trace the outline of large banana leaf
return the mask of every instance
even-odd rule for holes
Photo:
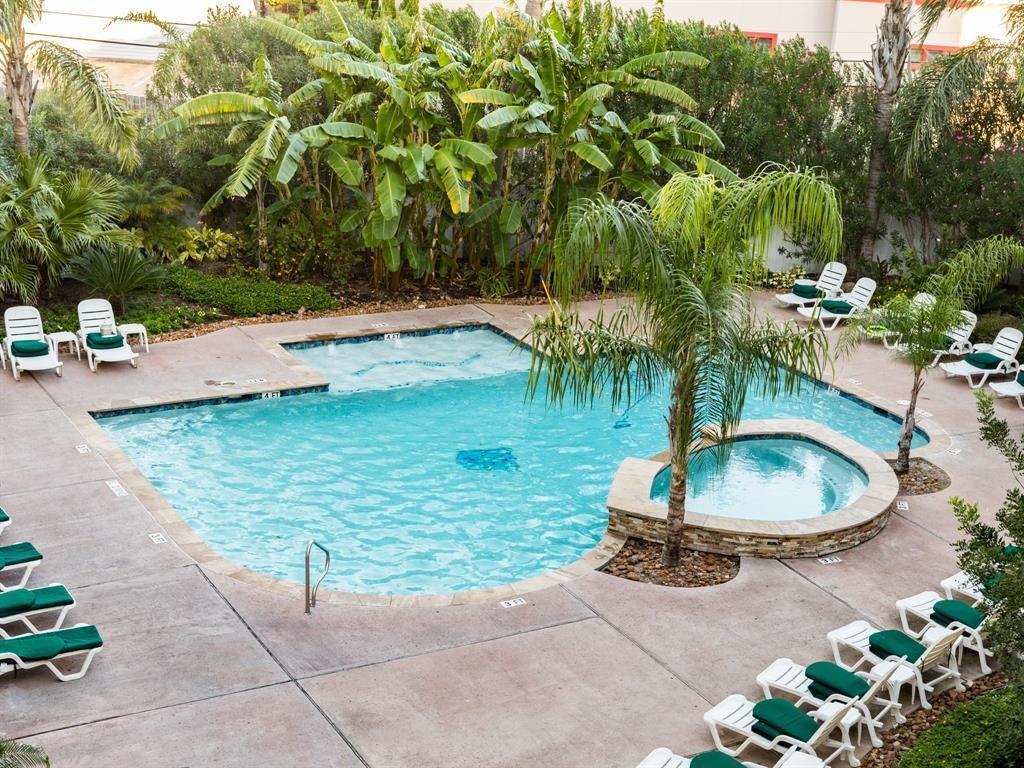
[[[363,228],[363,234],[364,244],[370,247],[376,247],[386,241],[393,239],[397,232],[400,221],[399,217],[385,219],[377,207],[370,214]]]
[[[236,197],[244,197],[260,179],[270,162],[276,160],[289,134],[290,124],[287,117],[279,116],[267,122],[239,160],[224,187],[224,194]]]
[[[623,83],[624,90],[636,92],[668,101],[686,110],[693,110],[697,106],[695,100],[681,89],[669,83],[657,80],[641,78],[631,78]]]
[[[462,103],[471,104],[471,103],[504,106],[515,104],[517,100],[515,96],[502,90],[481,88],[482,89],[471,89],[459,93],[458,98]]]
[[[651,141],[644,139],[634,139],[633,145],[646,167],[652,168],[658,165],[660,158],[660,154],[657,148]]]
[[[396,81],[393,75],[379,65],[350,58],[344,54],[320,54],[310,59],[310,65],[317,69],[337,75],[371,80],[388,85],[393,85]]]
[[[501,231],[506,234],[513,234],[519,231],[522,225],[522,206],[520,202],[516,201],[509,201],[502,209],[498,218],[498,225]]]
[[[649,54],[637,57],[621,66],[624,71],[635,74],[647,71],[658,70],[668,67],[682,66],[686,67],[705,68],[709,63],[707,59],[695,53],[684,51],[673,50]]]
[[[578,142],[569,146],[568,149],[589,164],[602,171],[606,172],[612,169],[612,164],[606,155],[594,144],[587,142]]]
[[[344,145],[340,143],[331,145],[320,154],[323,159],[345,185],[354,187],[358,186],[362,178],[362,166],[355,160],[344,155]]]
[[[400,243],[393,239],[389,238],[380,243],[381,252],[386,268],[391,272],[397,271],[401,266],[401,248]]]
[[[389,162],[380,164],[376,188],[377,196],[382,216],[386,219],[396,218],[400,215],[403,207],[406,193],[406,184],[404,174],[398,167]]]
[[[248,116],[270,117],[279,115],[279,111],[276,104],[269,99],[238,92],[214,92],[197,97],[176,107],[174,113],[192,124],[207,118],[230,117],[230,122],[236,122],[240,119],[252,119]]]
[[[338,49],[337,44],[318,40],[302,32],[293,26],[287,25],[270,18],[263,17],[256,20],[263,28],[268,33],[307,56],[312,57],[322,53]]]
[[[470,204],[470,195],[468,187],[461,174],[462,169],[457,159],[446,148],[440,148],[433,157],[434,166],[442,183],[453,213],[458,214],[468,211]]]
[[[462,139],[450,138],[441,140],[440,144],[461,159],[465,159],[478,165],[484,165],[493,163],[497,157],[493,150],[486,144]]]
[[[317,78],[307,83],[294,91],[285,99],[284,103],[288,109],[295,109],[307,103],[321,94],[327,84],[326,80],[322,78]]]
[[[499,212],[503,204],[503,200],[499,196],[488,200],[475,206],[473,210],[466,216],[463,222],[466,227],[473,227],[482,223]]]
[[[277,160],[276,167],[273,178],[276,183],[285,184],[291,181],[298,168],[307,147],[306,143],[298,133],[293,133],[289,138],[287,144]]]
[[[503,106],[488,113],[477,122],[477,127],[483,130],[490,130],[499,128],[510,124],[519,119],[523,112],[523,108],[518,106]]]

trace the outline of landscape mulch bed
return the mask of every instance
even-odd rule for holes
[[[898,477],[900,495],[908,496],[930,494],[944,490],[950,486],[951,480],[947,473],[934,464],[922,458],[912,458],[910,462],[910,471],[906,474]],[[895,462],[891,460],[887,462],[892,466]]]
[[[612,575],[629,580],[674,587],[696,587],[711,586],[729,581],[739,573],[740,558],[684,549],[681,553],[680,565],[669,569],[661,565],[662,544],[630,538],[615,557],[604,566],[603,570]]]
[[[890,728],[881,734],[883,746],[869,751],[862,760],[862,768],[895,768],[904,753],[911,748],[920,737],[944,715],[960,704],[968,702],[984,694],[1006,686],[1008,681],[1002,674],[994,673],[965,683],[967,690],[962,692],[952,689],[928,698],[933,705],[931,711],[920,708],[907,715],[907,723]]]

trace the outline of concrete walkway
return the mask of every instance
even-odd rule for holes
[[[266,388],[294,378],[294,371],[268,350],[267,339],[302,333],[348,335],[454,322],[492,322],[514,333],[526,329],[530,313],[520,306],[471,306],[232,328],[194,339],[155,345],[137,369],[104,365],[97,374],[65,355],[65,377],[0,375],[0,502],[14,520],[2,541],[31,540],[45,556],[31,584],[66,583],[80,602],[69,621],[96,623],[106,642],[85,679],[63,685],[41,671],[0,678],[0,729],[45,747],[57,767],[370,766],[377,768],[550,765],[568,768],[631,768],[656,745],[689,754],[711,747],[701,713],[730,692],[755,695],[754,675],[779,655],[807,662],[827,656],[826,631],[858,617],[894,627],[895,599],[930,588],[957,569],[951,543],[958,533],[946,499],[955,494],[979,502],[989,517],[1012,481],[1001,460],[978,441],[974,400],[965,384],[931,375],[920,402],[951,435],[956,452],[934,458],[954,479],[948,492],[911,498],[882,534],[827,566],[812,560],[744,560],[738,577],[728,584],[693,591],[630,583],[598,572],[528,595],[526,605],[505,609],[498,601],[427,608],[325,605],[306,617],[301,602],[203,569],[172,544],[149,539],[162,528],[135,496],[117,496],[108,485],[118,474],[92,451],[66,415],[98,401],[133,400],[211,391],[223,380],[267,379]],[[877,344],[865,344],[835,368],[837,386],[860,386],[890,402],[908,396],[910,371]],[[1018,429],[1024,416],[1010,401],[996,407]]]

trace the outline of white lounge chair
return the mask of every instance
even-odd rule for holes
[[[27,582],[32,572],[42,560],[42,554],[30,543],[25,541],[0,547],[0,593],[15,589],[23,588]],[[14,575],[17,580],[13,582],[3,583],[4,578],[10,579]]]
[[[849,703],[833,709],[827,714],[822,712],[804,713],[786,699],[771,699],[756,703],[739,694],[732,694],[704,714],[704,719],[710,730],[716,749],[734,758],[751,745],[770,751],[786,752],[795,747],[806,754],[816,756],[819,748],[831,750],[827,756],[821,759],[826,766],[839,757],[845,757],[853,768],[859,765],[852,743],[848,739],[840,740],[833,739],[831,735],[848,715],[853,705]],[[791,718],[802,721],[803,737],[780,732],[776,735],[768,736],[775,728],[762,729],[765,724],[754,712],[760,706],[769,705],[783,710]],[[742,740],[737,747],[729,747],[724,743],[726,739],[732,741],[734,736],[740,736]],[[812,724],[816,719],[820,724],[812,730]],[[754,730],[760,725],[763,733]]]
[[[861,619],[829,632],[827,636],[837,663],[854,672],[865,664],[871,664],[869,673],[873,678],[882,677],[897,667],[889,680],[890,698],[898,701],[904,685],[911,685],[911,704],[919,693],[922,707],[930,709],[931,705],[927,697],[941,681],[952,680],[956,689],[963,690],[963,685],[956,661],[958,646],[962,639],[963,628],[953,630],[942,627],[927,627],[920,637],[913,637],[896,630],[881,630]],[[852,651],[860,656],[852,665],[843,659],[842,650]],[[874,644],[882,645],[880,635],[884,635],[885,646],[895,645],[897,651],[875,651]]]
[[[804,306],[813,304],[820,299],[839,295],[848,269],[844,264],[837,262],[831,262],[825,265],[816,281],[805,279],[798,279],[790,293],[776,295],[776,299],[781,303],[787,306]],[[794,291],[799,290],[808,295],[801,295]]]
[[[81,345],[85,348],[90,369],[96,373],[99,363],[108,362],[129,362],[132,367],[137,367],[139,355],[132,350],[124,336],[118,332],[112,307],[106,299],[87,299],[78,304],[78,314],[80,327],[79,334]],[[103,335],[104,330],[111,331],[107,336]]]
[[[1021,400],[1024,395],[1024,373],[1018,372],[1014,378],[1008,381],[990,382],[988,387],[999,397],[1011,397],[1015,398],[1019,408],[1024,409],[1024,401]]]
[[[55,583],[41,588],[12,590],[0,593],[0,639],[10,639],[11,635],[7,630],[6,625],[24,625],[33,634],[54,629],[60,629],[69,611],[76,605],[76,601],[64,585]],[[38,628],[32,619],[49,616],[48,625],[45,629]]]
[[[1024,334],[1018,329],[1007,327],[1001,330],[991,344],[978,344],[974,346],[972,353],[962,360],[939,364],[939,368],[945,372],[947,376],[961,376],[967,379],[969,385],[973,390],[982,387],[990,376],[1017,372],[1019,366],[1016,357],[1024,338]],[[976,383],[974,377],[980,377]]]
[[[715,751],[698,754],[691,759],[674,754],[670,749],[664,747],[653,750],[636,768],[701,768],[702,764],[707,765],[711,764],[711,755],[715,756],[714,765],[718,766],[727,760],[731,760],[738,768],[764,768],[759,764],[745,761],[741,762],[736,759]],[[800,751],[794,747],[789,750],[774,764],[772,768],[825,768],[825,763],[815,756]]]
[[[64,682],[78,679],[85,675],[94,656],[101,650],[103,642],[96,627],[80,623],[74,627],[47,631],[8,639],[0,640],[0,675],[19,669],[26,670],[42,666],[47,667],[56,678]],[[72,673],[66,672],[56,663],[85,655],[78,670]]]
[[[848,738],[850,726],[867,726],[872,745],[879,748],[883,743],[878,734],[884,726],[884,719],[892,712],[897,723],[905,721],[899,701],[885,698],[881,695],[895,669],[886,676],[873,680],[866,672],[854,673],[831,662],[817,662],[806,667],[785,657],[773,662],[755,678],[768,699],[781,693],[794,697],[798,707],[810,705],[821,711],[849,702],[853,702],[853,709],[840,724]],[[833,680],[833,684],[844,689],[839,691],[819,681],[823,679]],[[872,705],[879,710],[876,715],[871,712]]]
[[[940,582],[947,599],[955,599],[959,595],[966,598],[971,605],[976,607],[984,601],[982,586],[972,577],[962,570]]]
[[[817,319],[823,330],[829,331],[835,329],[841,321],[864,313],[868,308],[877,286],[876,282],[872,278],[863,277],[858,280],[850,292],[844,293],[835,299],[824,299],[811,306],[802,306],[798,308],[798,313],[813,322]]]
[[[56,345],[44,331],[39,311],[35,307],[25,306],[15,306],[4,311],[4,323],[6,336],[4,344],[12,365],[12,373],[15,380],[19,380],[21,371],[37,371],[54,370],[58,377],[62,375],[62,364],[58,358]]]
[[[977,654],[983,674],[988,674],[992,671],[987,662],[988,658],[993,656],[992,652],[985,648],[983,635],[984,629],[985,615],[967,602],[954,599],[945,599],[934,591],[926,591],[897,601],[896,605],[904,632],[912,636],[921,632],[927,627],[940,627],[950,629],[963,628],[963,640],[959,647],[960,653],[964,649],[970,650]],[[911,626],[911,616],[923,623],[923,627],[916,629]]]
[[[934,368],[943,356],[952,355],[965,355],[974,352],[974,345],[969,341],[977,325],[977,315],[962,309],[961,314],[963,319],[960,325],[950,331],[947,336],[949,343],[945,349],[937,350],[933,361],[929,367]]]

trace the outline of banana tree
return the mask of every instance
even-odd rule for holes
[[[267,247],[266,189],[268,169],[287,158],[292,145],[290,139],[292,123],[290,117],[311,101],[319,97],[327,83],[320,77],[303,85],[287,96],[283,96],[280,84],[274,79],[269,60],[263,55],[256,58],[247,78],[247,92],[216,92],[197,97],[176,107],[172,112],[175,116],[153,128],[156,138],[170,137],[187,129],[212,126],[231,126],[226,140],[232,145],[241,145],[247,142],[226,182],[205,205],[204,210],[212,209],[227,197],[244,197],[255,190],[257,230],[261,261]]]
[[[476,123],[477,130],[490,131],[501,129],[512,135],[533,140],[541,153],[541,179],[533,194],[537,210],[530,263],[525,280],[528,286],[533,269],[550,270],[552,225],[564,211],[572,191],[584,175],[608,175],[615,167],[605,151],[592,140],[608,122],[593,124],[608,114],[607,101],[626,94],[641,94],[657,98],[679,109],[693,109],[694,100],[675,85],[646,76],[662,69],[675,66],[704,67],[708,62],[697,54],[681,51],[666,51],[640,56],[615,68],[606,68],[608,41],[614,23],[609,5],[604,6],[596,25],[586,17],[586,6],[575,2],[565,9],[551,8],[536,25],[535,39],[525,44],[520,53],[497,68],[494,86],[470,90],[459,95],[462,102],[488,105],[490,111]],[[504,88],[498,86],[502,78],[510,84]]]

